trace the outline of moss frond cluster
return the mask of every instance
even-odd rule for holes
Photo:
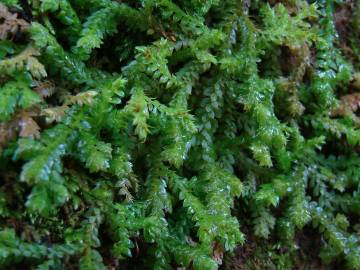
[[[319,255],[325,265],[345,264],[348,269],[360,269],[360,183],[359,56],[359,4],[355,1],[327,1],[151,0],[132,1],[92,0],[5,0],[0,6],[0,269],[72,269],[89,270],[112,269],[180,269],[213,270],[221,266],[223,253],[233,251],[238,245],[247,245],[248,235],[273,246],[279,246],[272,258],[277,264],[277,269],[294,269],[294,255],[298,252],[297,234],[311,225],[323,241]],[[342,39],[337,18],[345,10],[351,15],[346,22],[352,30]],[[344,48],[352,51],[350,57]]]

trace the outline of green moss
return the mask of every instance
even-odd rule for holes
[[[333,111],[340,103],[341,94],[356,91],[350,85],[358,64],[343,57],[333,20],[334,10],[332,1],[271,1],[280,3],[270,5],[267,1],[173,1],[47,0],[22,2],[22,11],[17,5],[19,17],[31,18],[31,24],[9,16],[10,12],[2,5],[0,15],[5,20],[25,27],[0,29],[3,39],[0,43],[0,131],[0,267],[21,267],[25,269],[121,269],[127,265],[132,269],[176,269],[181,267],[199,270],[218,269],[223,252],[233,252],[236,247],[250,245],[246,239],[253,236],[262,246],[257,248],[254,265],[279,269],[290,269],[297,264],[297,234],[311,225],[323,244],[318,255],[325,264],[340,263],[351,269],[360,269],[359,223],[360,187],[360,132],[356,115],[334,115]],[[357,8],[349,20],[356,22]],[[354,31],[351,46],[360,34]],[[6,1],[7,6],[15,6],[17,1]]]

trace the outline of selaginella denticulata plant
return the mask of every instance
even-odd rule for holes
[[[0,269],[35,269],[39,270],[192,269],[196,270],[241,269],[360,269],[360,72],[360,1],[249,0],[0,0]]]

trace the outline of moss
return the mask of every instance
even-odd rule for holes
[[[342,1],[254,1],[218,0],[197,1],[146,0],[140,1],[84,0],[45,0],[41,1],[8,1],[0,5],[0,120],[0,266],[28,269],[138,269],[218,269],[224,261],[226,269],[293,269],[320,266],[319,261],[331,267],[341,264],[351,269],[360,269],[359,228],[360,183],[359,152],[360,136],[356,84],[358,69],[357,57],[348,58],[340,44],[338,21],[332,19],[341,7],[351,10],[349,21],[356,25],[358,7]],[[346,40],[356,53],[358,29],[354,27]],[[309,241],[319,246],[310,257],[302,253]],[[223,259],[224,253],[234,255],[235,264]]]

